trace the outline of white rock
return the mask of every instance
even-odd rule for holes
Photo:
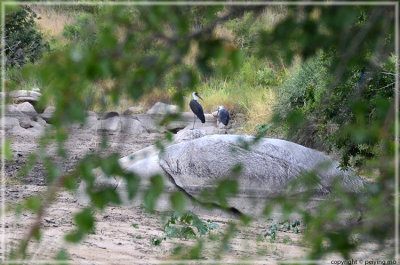
[[[28,102],[33,103],[37,102],[40,98],[41,97],[41,93],[35,91],[23,90],[15,90],[9,92],[8,95],[11,101],[11,102],[15,103]]]
[[[177,113],[178,111],[178,106],[174,105],[171,105],[160,102],[158,102],[154,104],[151,109],[147,111],[147,114],[162,114],[173,113]]]
[[[33,119],[36,120],[38,114],[37,113],[35,109],[31,103],[27,102],[24,102],[17,105],[16,106],[17,110],[18,110],[23,113],[27,115]]]

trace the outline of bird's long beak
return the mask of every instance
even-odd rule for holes
[[[203,101],[205,101],[201,98],[203,97],[200,97],[198,94],[197,96]]]

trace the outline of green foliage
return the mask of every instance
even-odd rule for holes
[[[5,46],[6,68],[15,67],[19,68],[30,61],[32,63],[41,58],[43,52],[49,50],[49,44],[43,40],[43,36],[37,29],[34,21],[37,17],[36,13],[28,6],[22,6],[14,10],[10,11],[6,13],[5,24]]]
[[[61,249],[57,254],[55,258],[55,260],[61,261],[57,264],[60,265],[65,265],[69,263],[69,261],[68,263],[69,257],[67,251],[65,249]],[[66,262],[63,262],[64,261]]]
[[[165,238],[151,238],[150,241],[151,245],[156,246],[162,245],[161,244],[164,239]]]
[[[174,212],[168,220],[164,227],[164,231],[167,237],[171,238],[192,239],[196,238],[198,235],[202,236],[214,229],[217,228],[217,224],[208,220],[206,222],[200,219],[197,215],[189,211],[187,211],[181,214]],[[196,233],[194,229],[198,230],[196,235]]]
[[[320,55],[311,59],[295,70],[291,77],[278,88],[279,102],[276,106],[276,113],[280,126],[287,126],[289,139],[304,145],[326,151],[337,150],[342,156],[342,167],[359,166],[367,160],[378,156],[380,152],[379,130],[384,126],[384,118],[390,110],[390,103],[393,98],[394,77],[391,73],[394,69],[394,57],[390,58],[372,71],[364,73],[362,68],[354,69],[345,75],[346,79],[340,84],[333,88],[330,85],[334,77],[329,71],[334,55]],[[359,77],[363,74],[363,78]]]
[[[254,13],[248,12],[241,18],[236,18],[231,20],[226,28],[230,29],[235,37],[234,41],[237,46],[241,49],[246,49],[253,48],[254,46],[259,29],[259,25],[255,26],[254,23],[255,20]]]
[[[288,221],[285,221],[277,223],[271,223],[270,226],[269,230],[265,232],[264,237],[265,238],[269,237],[271,243],[274,243],[276,239],[276,235],[278,231],[288,232],[289,231],[293,228],[293,232],[297,234],[299,231],[300,221],[298,220],[296,220],[291,223],[290,220],[286,220]]]
[[[89,46],[94,44],[97,38],[97,33],[98,29],[97,26],[97,22],[94,15],[90,13],[80,13],[76,16],[74,24],[65,25],[63,32],[64,37],[72,42],[78,42],[79,44]]]

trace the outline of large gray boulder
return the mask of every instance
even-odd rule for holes
[[[204,131],[196,130],[180,131],[176,136],[173,143],[169,144],[161,155],[155,146],[150,146],[131,155],[120,159],[121,166],[126,170],[134,173],[141,177],[140,189],[142,194],[148,187],[152,176],[157,175],[162,176],[166,185],[165,193],[156,208],[160,210],[171,210],[168,198],[170,193],[180,189],[196,200],[210,202],[211,198],[205,198],[200,194],[207,189],[214,189],[218,182],[227,179],[236,179],[239,184],[239,192],[228,200],[229,205],[244,213],[256,216],[261,216],[267,200],[278,195],[295,195],[311,189],[305,185],[296,186],[289,188],[291,181],[295,181],[303,174],[314,172],[318,181],[312,189],[317,199],[329,193],[334,181],[338,180],[349,192],[361,192],[364,185],[363,180],[350,171],[341,171],[338,167],[338,163],[322,153],[288,141],[265,138],[247,148],[245,147],[255,139],[249,136],[244,137],[235,135],[219,135],[205,136]],[[126,191],[126,184],[118,178],[105,178],[100,175],[96,182],[102,185],[110,185],[117,188],[125,204],[133,204],[127,200]],[[202,211],[196,203],[189,203],[187,209],[198,211]],[[232,169],[240,164],[242,168],[241,172],[232,173]],[[141,200],[136,200],[137,204]]]
[[[266,199],[281,195],[295,195],[307,191],[309,187],[302,185],[289,188],[289,184],[297,179],[302,175],[312,172],[316,174],[318,181],[312,189],[316,196],[322,196],[328,194],[335,180],[339,180],[343,187],[352,192],[359,192],[364,186],[363,180],[349,171],[342,171],[338,168],[339,164],[322,153],[288,141],[264,138],[247,150],[244,143],[251,141],[255,138],[230,135],[211,135],[173,145],[166,148],[165,153],[160,155],[160,164],[163,169],[173,180],[175,184],[192,196],[201,200],[205,200],[199,196],[206,188],[216,187],[216,182],[229,178],[235,178],[239,184],[239,191],[237,195],[229,200],[230,205],[243,212],[253,214],[260,214]],[[239,165],[243,168],[239,174],[232,174],[232,169]]]
[[[285,140],[264,138],[247,150],[244,143],[252,141],[254,137],[243,137],[235,135],[211,135],[190,141],[184,142],[167,147],[164,154],[160,158],[160,164],[167,173],[172,176],[178,185],[186,190],[200,190],[218,180],[231,175],[231,169],[240,164],[243,168],[238,180],[243,190],[264,196],[268,194],[272,196],[284,192],[288,183],[301,175],[312,171],[316,173],[320,181],[316,191],[320,193],[328,192],[333,181],[338,177],[342,177],[342,182],[346,188],[352,191],[358,191],[363,185],[363,181],[352,173],[348,171],[343,171],[338,168],[339,163],[320,152]],[[302,189],[296,192],[303,192]]]

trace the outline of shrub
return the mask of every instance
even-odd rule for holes
[[[362,162],[375,156],[379,153],[378,129],[384,126],[383,118],[389,110],[389,103],[393,96],[394,75],[389,74],[394,72],[394,64],[395,60],[393,57],[376,68],[364,73],[365,69],[360,67],[354,67],[347,70],[342,81],[332,88],[333,75],[330,70],[330,64],[334,55],[325,53],[310,59],[296,69],[293,73],[282,85],[277,88],[277,97],[279,101],[275,107],[277,126],[286,128],[286,137],[293,141],[306,146],[324,151],[338,151],[342,157],[342,166],[359,166]],[[361,130],[356,128],[362,124],[368,128]]]
[[[6,66],[7,68],[14,67],[20,67],[28,62],[34,63],[36,61],[41,57],[43,52],[49,50],[49,44],[43,40],[43,36],[36,28],[34,19],[38,17],[29,6],[23,6],[15,10],[7,12],[5,20],[5,44]]]
[[[83,45],[93,45],[96,40],[97,33],[96,35],[97,30],[96,21],[94,15],[89,13],[80,13],[76,16],[74,24],[65,25],[63,32],[63,36],[69,40],[74,42],[78,42]]]

